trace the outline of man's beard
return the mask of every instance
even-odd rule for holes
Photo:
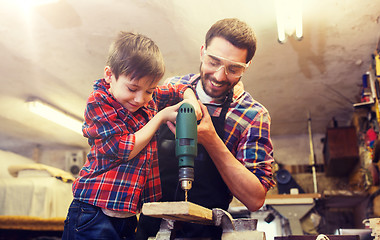
[[[206,88],[206,82],[211,80],[215,80],[215,79],[212,75],[214,74],[204,74],[204,72],[202,70],[202,65],[201,63],[200,70],[200,74],[202,86],[205,93],[212,98],[216,98],[214,99],[225,97],[228,93],[239,81],[232,85],[232,84],[228,82],[228,88],[223,92],[219,94],[217,94],[211,91]],[[225,84],[227,83],[222,83]]]

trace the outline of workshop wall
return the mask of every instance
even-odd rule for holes
[[[274,157],[277,163],[287,165],[306,165],[310,164],[309,160],[310,154],[310,146],[309,135],[305,134],[304,135],[276,136],[272,138],[274,149]],[[320,141],[326,136],[323,134],[313,134],[313,147],[315,156],[316,164],[323,164],[323,143]]]

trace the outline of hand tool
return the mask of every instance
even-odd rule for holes
[[[197,121],[194,108],[191,104],[187,103],[183,103],[178,110],[178,114],[176,118],[176,131],[175,138],[176,146],[175,150],[179,163],[179,180],[181,187],[185,192],[185,201],[187,201],[188,192],[192,187],[192,183],[194,180],[194,160],[197,155]]]

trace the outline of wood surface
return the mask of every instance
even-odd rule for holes
[[[13,229],[22,230],[45,231],[63,231],[64,227],[64,222],[65,218],[47,218],[49,219],[35,217],[19,216],[0,216],[0,229]]]
[[[276,199],[293,198],[310,198],[317,199],[321,198],[321,194],[317,193],[300,193],[298,194],[268,194],[266,197],[266,199]]]
[[[142,208],[142,214],[153,217],[190,222],[202,224],[213,225],[212,210],[190,202],[179,201],[181,202],[159,202],[145,203]]]

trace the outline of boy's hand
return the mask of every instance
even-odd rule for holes
[[[176,111],[176,115],[175,116],[177,116],[179,107],[184,103],[188,103],[192,105],[194,107],[195,113],[197,120],[198,120],[202,119],[203,113],[202,114],[202,109],[200,105],[201,104],[200,101],[196,100],[196,102],[188,99],[185,99],[177,104],[170,107],[168,107],[162,110],[161,111],[165,110],[165,109],[175,107]],[[176,128],[175,123],[176,117],[175,117],[174,121],[170,120],[166,120],[168,121],[166,122],[169,129],[175,134],[175,130]]]
[[[176,132],[176,127],[172,122],[168,121],[167,120],[167,125],[169,129],[170,129],[173,134],[177,133]]]
[[[162,117],[162,123],[169,122],[175,123],[178,112],[179,107],[182,105],[183,101],[171,106],[167,107],[158,112]]]
[[[185,90],[184,95],[184,101],[193,105],[195,112],[195,113],[197,120],[201,120],[202,118],[202,110],[198,102],[198,100],[195,95],[192,89],[190,88],[189,88]]]

